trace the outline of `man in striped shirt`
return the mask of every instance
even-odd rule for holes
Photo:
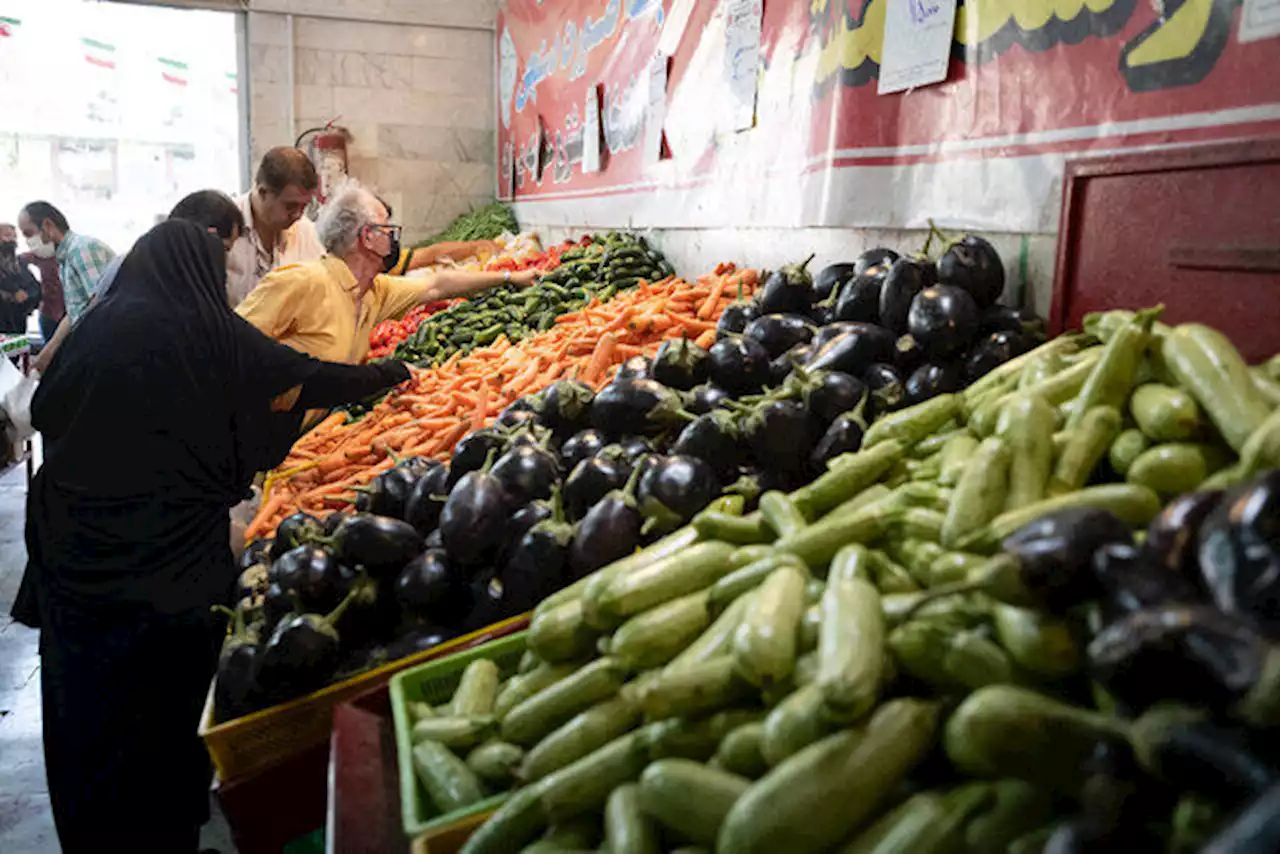
[[[116,255],[103,241],[72,231],[66,218],[56,207],[46,201],[35,201],[24,207],[20,214],[18,224],[33,255],[47,258],[51,253],[57,260],[62,282],[66,313],[52,339],[48,341],[33,367],[38,371],[44,371],[72,325],[88,307],[97,292],[100,278]]]

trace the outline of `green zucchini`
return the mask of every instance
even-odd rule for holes
[[[416,743],[412,750],[412,760],[419,779],[431,800],[442,813],[453,812],[481,800],[485,797],[484,789],[475,773],[445,745],[428,739]]]
[[[647,718],[656,721],[680,715],[694,715],[719,709],[732,705],[750,694],[750,686],[736,674],[734,656],[724,655],[719,657],[664,671],[647,683],[639,693],[639,701]]]
[[[604,820],[606,847],[609,854],[661,854],[662,850],[657,827],[649,816],[644,813],[641,807],[639,785],[635,783],[624,783],[613,790],[606,802]]]
[[[527,752],[521,765],[519,775],[524,782],[534,782],[598,749],[618,737],[634,729],[640,721],[639,709],[634,702],[622,696],[616,696],[599,703],[573,717],[543,738]]]
[[[478,658],[469,663],[465,669],[450,704],[451,714],[460,717],[474,717],[492,714],[498,689],[499,673],[497,666],[493,661],[483,658]]]
[[[798,688],[777,704],[765,719],[760,747],[762,757],[769,766],[775,766],[785,759],[830,733],[833,728],[833,723],[826,714],[821,690],[817,685],[812,684]]]
[[[502,721],[501,732],[505,740],[524,746],[534,744],[578,713],[617,693],[623,682],[626,669],[613,658],[602,658],[586,666],[514,707]]]
[[[1028,394],[1018,394],[1004,406],[997,423],[996,435],[1003,440],[1010,453],[1009,484],[1005,499],[1005,509],[1015,509],[1044,498],[1053,466],[1052,437],[1056,426],[1052,407],[1040,397]]]
[[[540,801],[547,818],[553,822],[561,821],[598,810],[603,807],[614,787],[637,780],[647,763],[647,755],[643,733],[636,731],[622,736],[543,779],[536,786],[540,793]]]
[[[471,717],[435,717],[423,719],[414,724],[411,733],[411,738],[414,743],[424,740],[436,741],[448,747],[458,749],[471,747],[488,737],[494,729],[494,719],[490,716]]]
[[[1121,431],[1116,437],[1109,448],[1108,455],[1109,463],[1114,471],[1122,477],[1126,475],[1134,462],[1140,455],[1150,447],[1150,441],[1142,431],[1135,428],[1131,428]]]
[[[482,744],[471,751],[465,760],[468,767],[484,782],[500,788],[509,788],[515,779],[517,771],[524,757],[524,750],[516,745],[494,739]]]
[[[645,813],[655,818],[661,825],[698,844],[713,845],[726,815],[750,785],[750,780],[735,774],[709,768],[699,763],[682,759],[663,759],[650,764],[640,776],[640,802]]]
[[[506,682],[495,698],[493,712],[496,719],[501,722],[509,711],[520,703],[575,672],[581,666],[576,663],[549,664],[544,662],[537,665],[530,671],[519,674]]]
[[[1182,387],[1191,393],[1233,450],[1240,452],[1251,433],[1259,427],[1270,413],[1270,407],[1253,382],[1246,364],[1230,341],[1218,331],[1199,324],[1183,324],[1173,328],[1165,337],[1161,352],[1169,369]]]
[[[672,600],[631,618],[616,630],[610,641],[609,652],[631,670],[647,669],[664,665],[681,652],[709,626],[711,621],[708,606],[708,590],[704,589]]]
[[[1027,671],[1048,679],[1063,678],[1079,671],[1083,656],[1081,646],[1070,625],[1064,620],[1047,615],[1031,609],[1025,609],[997,602],[992,606],[996,638],[1016,665]]]
[[[597,633],[584,623],[583,602],[579,599],[572,599],[557,607],[535,616],[531,622],[527,641],[531,649],[545,661],[557,663],[584,657],[592,651],[598,637]]]
[[[697,544],[683,551],[623,575],[614,577],[599,598],[598,607],[602,619],[617,625],[629,617],[681,596],[698,591],[712,584],[727,572],[727,560],[735,548],[728,543],[709,542]]]
[[[877,701],[884,673],[886,627],[881,610],[880,595],[871,583],[857,578],[833,578],[828,584],[820,603],[821,619],[818,647],[818,671],[816,679],[824,704],[841,720],[856,720],[868,712]]]
[[[715,754],[715,760],[721,767],[730,772],[751,779],[757,779],[767,771],[769,766],[765,760],[762,751],[764,732],[764,722],[757,721],[744,724],[731,731],[722,739]]]
[[[1066,440],[1054,468],[1047,492],[1051,495],[1060,495],[1083,488],[1098,464],[1107,453],[1121,430],[1122,419],[1117,409],[1106,405],[1094,407],[1086,412],[1078,427],[1066,432]]]
[[[732,601],[708,628],[672,660],[666,667],[670,670],[698,663],[731,653],[734,635],[740,623],[744,612],[754,597],[754,592],[749,592]]]
[[[1129,409],[1139,429],[1154,442],[1180,441],[1190,439],[1199,433],[1203,424],[1199,408],[1193,396],[1182,389],[1158,383],[1147,383],[1135,389],[1129,401]]]
[[[804,574],[792,566],[783,566],[776,569],[767,577],[746,609],[734,637],[733,660],[739,674],[755,686],[766,687],[789,676],[795,665],[797,632],[805,606],[804,596],[806,579]]]
[[[1135,458],[1126,475],[1127,482],[1152,489],[1165,500],[1181,494],[1194,491],[1212,474],[1226,465],[1229,460],[1227,453],[1211,445],[1180,442],[1172,442],[1153,446]]]

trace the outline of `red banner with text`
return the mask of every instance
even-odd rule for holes
[[[1055,230],[1062,161],[1076,155],[1280,134],[1280,38],[1247,24],[1251,1],[1186,0],[967,0],[958,7],[947,81],[894,95],[876,94],[887,0],[764,0],[757,50],[743,48],[743,15],[759,14],[759,0],[509,0],[498,18],[499,196],[519,202],[522,218],[542,223],[679,227],[772,226],[918,227],[929,217],[967,226],[1020,231]],[[741,88],[754,77],[755,117],[742,121]],[[592,132],[600,134],[598,171],[588,141]],[[932,5],[938,0],[891,0]]]

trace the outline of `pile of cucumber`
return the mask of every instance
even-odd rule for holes
[[[661,253],[651,246],[644,237],[620,232],[610,232],[586,246],[571,249],[562,255],[560,265],[542,278],[541,282],[562,287],[569,290],[583,289],[590,293],[597,293],[604,302],[619,290],[634,287],[643,279],[652,282],[674,275],[674,269]]]
[[[722,496],[684,528],[548,597],[534,612],[521,671],[492,691],[492,704],[417,725],[446,735],[461,731],[471,756],[448,772],[478,775],[492,753],[518,788],[465,845],[464,853],[606,849],[612,852],[1022,852],[1106,850],[1196,851],[1213,837],[1253,839],[1259,852],[1280,847],[1280,754],[1273,741],[1251,738],[1280,726],[1280,651],[1267,603],[1280,599],[1280,577],[1249,601],[1206,566],[1215,556],[1197,550],[1197,531],[1238,539],[1233,572],[1280,566],[1280,543],[1265,545],[1268,513],[1280,503],[1280,410],[1269,389],[1276,361],[1250,369],[1224,336],[1201,326],[1161,327],[1154,311],[1091,316],[1085,333],[1055,339],[999,367],[965,390],[886,414],[867,430],[860,450],[833,459],[824,474],[792,493],[766,492],[749,514],[741,496]],[[1170,498],[1198,488],[1196,519],[1161,511]]]

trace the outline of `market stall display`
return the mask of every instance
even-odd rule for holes
[[[660,541],[578,580],[538,605],[527,640],[532,654],[496,695],[489,733],[523,754],[519,788],[468,843],[468,852],[519,850],[542,837],[546,845],[654,851],[691,843],[720,851],[927,850],[925,844],[989,851],[1122,838],[1144,850],[1194,850],[1214,833],[1240,834],[1230,816],[1254,797],[1268,798],[1278,772],[1261,733],[1278,722],[1272,665],[1280,416],[1225,337],[1198,326],[1160,327],[1154,310],[1090,317],[1090,332],[1053,340],[993,370],[963,393],[944,394],[886,415],[868,428],[861,449],[835,457],[820,476],[788,493],[766,492],[754,513],[735,516],[735,502],[718,503]],[[1110,464],[1129,416],[1148,445],[1149,463],[1119,472]],[[1257,834],[1270,833],[1261,802],[1238,820]],[[1199,769],[1241,768],[1225,781]],[[462,729],[468,717],[455,715],[445,726]],[[1161,501],[1196,489],[1164,509]]]

